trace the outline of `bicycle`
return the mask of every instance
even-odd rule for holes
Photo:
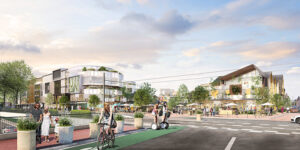
[[[110,147],[110,148],[114,146],[115,138],[114,130],[112,128],[112,135],[109,131],[108,134],[106,132],[104,128],[105,125],[109,125],[106,123],[101,123],[99,124],[100,126],[100,132],[97,137],[97,149],[99,150],[103,150],[106,146]]]

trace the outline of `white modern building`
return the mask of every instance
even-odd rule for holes
[[[45,102],[45,99],[48,93],[53,94],[56,99],[60,99],[60,96],[65,95],[69,97],[71,101],[71,104],[86,104],[88,101],[90,95],[97,95],[103,103],[104,93],[104,86],[105,88],[105,102],[112,103],[126,102],[126,99],[123,98],[120,88],[124,86],[131,89],[129,90],[135,93],[136,89],[136,82],[128,82],[124,81],[123,74],[111,68],[100,66],[90,66],[80,67],[82,66],[65,69],[59,69],[52,71],[52,73],[47,74],[37,79],[35,85],[35,99],[39,99],[43,102]],[[103,81],[105,76],[105,82]]]

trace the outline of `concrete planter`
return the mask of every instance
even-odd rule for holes
[[[197,114],[196,117],[196,119],[197,121],[201,121],[201,114]]]
[[[60,126],[58,127],[59,133],[59,143],[62,144],[67,144],[72,143],[73,139],[73,132],[74,128],[73,126],[61,127]]]
[[[98,124],[96,123],[89,123],[90,134],[89,135],[90,138],[97,138],[97,137],[99,133],[100,128]]]
[[[35,150],[36,148],[36,132],[35,130],[31,130],[29,131],[17,131],[17,150]]]
[[[143,118],[134,118],[134,127],[138,129],[143,128]]]
[[[124,130],[124,120],[120,120],[122,121],[116,121],[117,123],[116,133],[122,133]]]

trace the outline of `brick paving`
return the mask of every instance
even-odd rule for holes
[[[1,140],[0,143],[0,150],[16,150],[17,148],[17,139],[10,139],[8,140]],[[75,141],[87,139],[89,138],[89,129],[83,129],[79,130],[75,130],[73,134],[73,141]],[[56,143],[55,136],[54,134],[50,134],[49,138],[50,140],[50,142],[48,143],[44,141],[41,144],[37,144],[37,148],[39,148],[43,147],[59,145],[60,144]],[[124,126],[124,131],[136,130],[137,129],[132,126]],[[44,140],[44,138],[42,139]]]

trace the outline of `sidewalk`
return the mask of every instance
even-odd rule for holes
[[[0,150],[16,150],[17,148],[17,139],[11,139],[9,140],[4,140],[0,141],[0,146],[1,144]],[[75,130],[73,134],[73,141],[77,141],[87,139],[89,138],[89,129],[83,129],[79,130]],[[46,147],[59,145],[61,144],[56,143],[55,139],[55,135],[54,134],[50,134],[49,139],[50,137],[50,141],[49,143],[45,142],[40,143],[42,144],[37,144],[37,148],[41,148]],[[124,126],[124,131],[137,130],[132,126]]]

